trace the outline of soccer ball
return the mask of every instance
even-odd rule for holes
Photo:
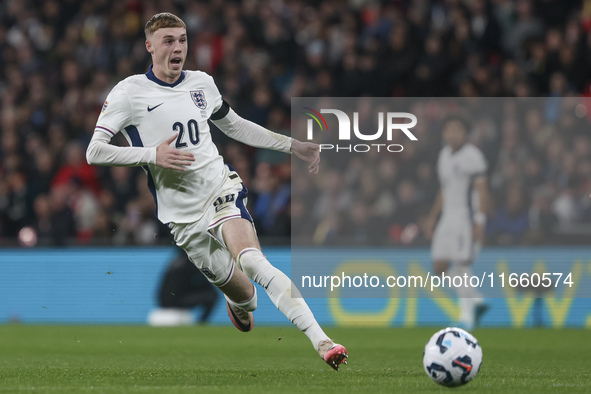
[[[423,358],[423,364],[426,372],[432,380],[439,384],[450,387],[458,386],[466,384],[478,374],[483,359],[482,349],[475,337],[463,329],[453,327],[449,327],[439,331],[432,336],[425,347]]]

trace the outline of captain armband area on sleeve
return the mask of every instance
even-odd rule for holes
[[[214,121],[219,120],[223,118],[228,114],[230,109],[230,105],[224,100],[222,100],[222,104],[219,110],[212,114],[210,118],[210,119]]]

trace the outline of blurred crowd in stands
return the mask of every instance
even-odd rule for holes
[[[448,116],[459,115],[468,122],[467,140],[482,150],[488,165],[488,205],[482,208],[487,214],[487,243],[497,245],[586,243],[591,232],[591,99],[579,97],[521,98],[488,98],[405,98],[392,100],[386,109],[384,100],[362,98],[357,101],[357,116],[360,131],[367,135],[376,133],[377,111],[386,111],[388,107],[414,114],[419,120],[411,130],[418,141],[409,141],[402,132],[392,133],[393,150],[404,147],[400,153],[389,153],[385,147],[377,148],[362,140],[337,141],[328,133],[318,133],[324,145],[338,144],[341,150],[327,149],[323,156],[323,175],[319,180],[309,176],[305,167],[294,162],[292,177],[292,213],[294,242],[298,245],[422,245],[429,243],[427,218],[439,187],[436,164],[442,145],[442,126]],[[324,103],[326,108],[347,108],[346,113],[353,113],[352,107],[336,98]],[[329,130],[337,127],[334,115],[326,115]],[[471,198],[475,207],[479,198]]]
[[[483,97],[579,96],[588,94],[591,68],[591,2],[587,0],[337,0],[317,1],[263,0],[227,1],[7,0],[0,2],[0,244],[47,245],[95,244],[148,244],[170,242],[167,228],[154,219],[154,204],[141,168],[88,167],[84,153],[108,90],[129,75],[146,72],[150,60],[144,46],[143,24],[156,12],[170,11],[185,19],[189,37],[189,53],[185,68],[203,70],[213,75],[224,97],[241,116],[279,132],[290,134],[290,97],[306,96]],[[490,184],[496,198],[489,214],[489,242],[501,244],[531,242],[525,234],[537,226],[573,228],[590,222],[588,195],[591,172],[591,142],[589,133],[567,132],[559,121],[549,124],[546,114],[531,112],[523,125],[508,118],[483,146],[490,161]],[[262,237],[279,237],[288,243],[291,215],[300,211],[290,198],[290,188],[305,190],[308,185],[290,184],[290,157],[274,152],[258,150],[231,141],[217,130],[211,131],[225,159],[237,169],[249,189],[249,207]],[[391,212],[403,226],[419,219],[421,211],[434,200],[437,184],[433,166],[439,145],[434,143],[435,151],[424,157],[411,149],[402,156],[414,162],[413,167],[404,163],[378,165],[386,180],[393,188],[393,204],[399,208]],[[323,185],[330,194],[343,186],[328,166],[312,182]],[[359,232],[356,223],[368,215],[367,208],[354,206],[349,209],[350,232]],[[328,239],[325,222],[310,220],[310,230],[321,243]],[[391,228],[389,243],[404,243],[403,231]],[[362,177],[359,190],[370,195],[373,185]],[[501,231],[504,222],[512,222],[510,229]],[[114,143],[124,144],[123,138],[116,137]]]

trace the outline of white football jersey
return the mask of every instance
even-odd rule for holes
[[[486,160],[480,150],[472,144],[466,143],[455,152],[449,146],[445,146],[440,152],[437,164],[437,169],[442,195],[442,218],[450,218],[466,219],[470,218],[473,211],[473,201],[472,188],[474,178],[480,175],[485,175],[487,168]]]
[[[113,135],[121,131],[131,146],[142,147],[155,147],[175,134],[179,135],[170,146],[192,153],[196,159],[183,171],[164,169],[153,164],[143,165],[148,177],[148,184],[156,202],[158,218],[163,222],[189,223],[198,220],[204,213],[210,198],[223,182],[229,171],[212,140],[208,119],[222,107],[222,97],[211,76],[201,71],[184,71],[175,84],[168,84],[156,78],[151,69],[147,73],[129,77],[117,84],[108,95],[94,130]]]

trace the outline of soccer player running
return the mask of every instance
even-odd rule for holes
[[[250,331],[253,326],[253,312],[257,306],[257,293],[251,279],[263,287],[274,304],[289,320],[308,336],[321,358],[336,371],[348,356],[345,347],[335,343],[324,333],[307,305],[288,277],[270,263],[261,251],[251,217],[245,207],[247,191],[237,173],[224,162],[212,140],[208,120],[232,138],[255,147],[266,148],[294,154],[309,163],[309,172],[318,173],[320,159],[318,145],[299,141],[270,131],[237,115],[223,99],[212,77],[203,72],[183,70],[188,45],[185,22],[173,14],[161,13],[153,16],[145,25],[146,47],[152,58],[152,64],[146,74],[130,76],[116,85],[108,95],[98,119],[94,134],[87,150],[87,160],[92,165],[142,166],[147,174],[149,187],[155,199],[158,219],[169,226],[176,242],[207,278],[225,294],[228,314],[233,324],[241,331]],[[108,143],[117,132],[122,132],[131,147],[118,147]]]
[[[445,145],[440,152],[437,163],[437,172],[440,184],[440,188],[427,220],[427,235],[432,237],[431,252],[436,275],[458,276],[471,275],[471,265],[477,255],[484,237],[486,218],[485,211],[488,191],[486,174],[487,164],[483,155],[477,147],[467,141],[468,125],[462,117],[454,116],[446,119],[443,124],[443,138]],[[469,330],[473,329],[488,308],[481,295],[476,289],[469,286],[463,286],[456,289],[459,298],[460,310],[459,325]],[[448,270],[453,262],[453,269]]]

